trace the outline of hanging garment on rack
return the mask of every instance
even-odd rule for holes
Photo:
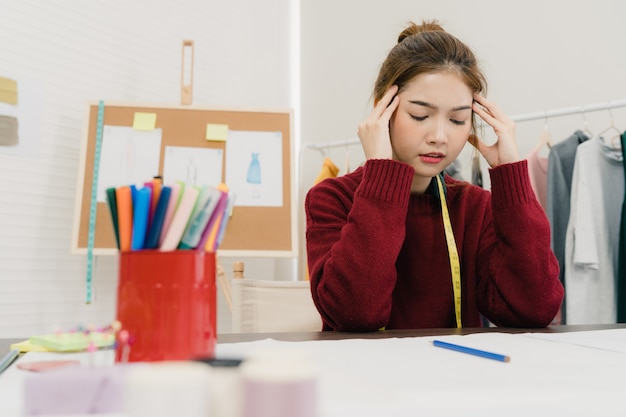
[[[552,147],[548,156],[548,168],[546,202],[546,211],[551,227],[551,240],[552,248],[558,260],[560,269],[559,279],[564,285],[565,261],[565,239],[570,213],[570,200],[572,179],[577,148],[582,143],[590,139],[583,131],[578,130],[570,136]],[[566,324],[566,309],[562,307],[561,316],[561,324]]]
[[[618,263],[617,285],[617,323],[626,323],[626,194],[622,205],[621,214]],[[623,132],[620,137],[624,168],[626,174],[626,132]]]
[[[613,147],[601,136],[578,145],[573,172],[570,217],[566,233],[566,265],[565,276],[567,324],[601,324],[616,323],[615,275],[617,268],[621,206],[624,198],[624,172],[622,151]]]
[[[541,206],[546,210],[547,206],[547,188],[548,166],[549,159],[540,155],[540,148],[534,147],[527,156],[528,168],[532,188]]]
[[[323,162],[323,166],[314,183],[314,185],[317,184],[325,179],[330,178],[335,178],[340,170],[333,162],[329,157],[326,157]]]
[[[473,151],[471,171],[471,183],[483,189],[483,183],[482,170],[480,162],[480,155],[477,149],[474,147]]]
[[[464,179],[461,172],[462,167],[461,163],[459,159],[455,159],[453,162],[444,169],[445,174],[449,175],[451,177],[460,181],[464,181]]]

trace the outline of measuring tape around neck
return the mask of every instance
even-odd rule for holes
[[[101,99],[98,106],[97,122],[95,150],[94,154],[93,171],[91,190],[90,210],[88,232],[87,255],[86,297],[86,304],[91,304],[93,297],[93,271],[94,259],[93,255],[95,235],[98,182],[100,158],[103,132],[104,103]]]
[[[436,176],[438,186],[439,196],[441,202],[444,227],[449,255],[452,278],[454,301],[455,313],[457,328],[462,328],[461,313],[461,280],[459,256],[452,228],[448,209],[441,179],[439,175]]]

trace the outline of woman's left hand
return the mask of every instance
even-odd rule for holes
[[[492,127],[497,137],[497,141],[491,145],[487,145],[480,139],[476,136],[472,135],[469,139],[470,143],[477,148],[492,168],[496,167],[500,165],[519,161],[519,153],[517,148],[516,137],[515,124],[496,104],[477,94],[474,94],[474,101],[472,105],[473,110],[486,123]]]

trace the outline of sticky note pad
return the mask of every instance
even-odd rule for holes
[[[133,129],[138,130],[154,130],[156,123],[156,113],[134,112]]]
[[[0,77],[0,102],[4,102],[9,104],[16,105],[18,102],[18,98],[17,81],[4,77]]]
[[[46,352],[51,350],[43,346],[34,344],[32,344],[29,339],[21,342],[11,344],[10,347],[13,350],[19,350],[20,353],[31,352]]]
[[[86,334],[82,332],[73,332],[69,333],[51,334],[30,337],[29,341],[31,345],[39,345],[44,347],[51,351],[63,352],[74,351],[82,351],[88,348],[90,343],[99,348],[112,346],[115,341],[115,337],[111,334],[107,333],[93,332]]]
[[[228,125],[224,124],[214,124],[208,123],[206,130],[206,140],[215,141],[226,141],[228,136]]]

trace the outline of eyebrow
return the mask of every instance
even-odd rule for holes
[[[439,108],[434,104],[418,100],[409,100],[409,103],[426,107],[434,109],[435,109]],[[457,111],[471,109],[471,106],[467,106],[463,105],[465,106],[459,106],[452,109],[451,111]]]

